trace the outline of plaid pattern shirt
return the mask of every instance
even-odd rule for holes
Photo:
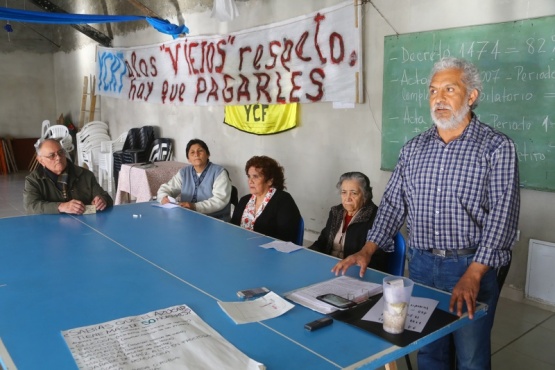
[[[474,115],[471,122],[460,137],[446,144],[440,139],[435,126],[411,140],[402,148],[397,165],[387,186],[373,227],[369,232],[367,239],[376,243],[384,250],[393,250],[393,237],[407,219],[408,246],[418,249],[455,249],[478,248],[473,261],[492,267],[504,266],[509,262],[511,249],[516,239],[520,202],[518,163],[515,146],[511,139],[479,121]]]

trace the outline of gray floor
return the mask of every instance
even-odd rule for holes
[[[505,298],[500,298],[492,335],[492,359],[493,369],[514,370],[555,370],[555,313]],[[22,204],[22,192],[24,185],[24,179],[27,172],[20,172],[16,174],[0,175],[0,218],[20,216],[25,214]],[[404,359],[396,363],[400,369],[407,369]],[[417,369],[415,353],[411,354],[413,369]]]

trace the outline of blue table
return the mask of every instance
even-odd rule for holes
[[[77,369],[76,365],[61,335],[61,331],[140,314],[180,304],[187,304],[206,322],[246,355],[264,364],[270,369],[301,369],[374,368],[382,366],[420,347],[469,323],[467,316],[403,348],[395,346],[376,336],[339,321],[316,332],[307,332],[303,324],[323,316],[299,305],[280,317],[262,322],[237,325],[218,307],[217,301],[238,301],[235,291],[263,285],[280,295],[298,288],[333,278],[330,271],[337,259],[308,250],[286,254],[257,247],[272,239],[185,209],[162,209],[147,202],[118,206],[95,215],[71,216],[40,215],[0,219],[0,233],[3,239],[0,249],[0,337],[17,369]],[[448,310],[449,295],[417,284],[413,294],[438,300],[440,309]],[[384,274],[369,269],[364,279],[380,283]],[[481,307],[475,318],[485,316],[485,308]],[[351,268],[348,275],[357,277],[358,269]]]

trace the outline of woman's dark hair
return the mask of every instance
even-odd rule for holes
[[[365,204],[372,200],[373,196],[369,178],[364,174],[360,172],[355,171],[353,172],[348,172],[341,175],[339,180],[336,186],[337,189],[341,190],[342,183],[346,180],[355,180],[359,185],[362,191]]]
[[[248,175],[249,168],[253,167],[259,171],[263,176],[265,181],[270,180],[272,181],[272,186],[278,190],[282,190],[286,189],[285,183],[284,172],[284,168],[275,160],[269,157],[265,156],[254,156],[248,160],[245,166],[245,173]]]
[[[200,145],[206,152],[208,156],[210,156],[210,152],[206,143],[203,141],[199,139],[196,138],[191,140],[187,143],[186,150],[186,155],[188,159],[189,157],[189,151],[191,147],[192,146],[196,144]]]

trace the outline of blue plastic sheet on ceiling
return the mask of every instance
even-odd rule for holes
[[[93,15],[62,13],[53,13],[30,11],[0,7],[0,20],[15,21],[26,23],[57,24],[79,24],[108,23],[123,22],[145,20],[158,31],[162,33],[171,35],[175,38],[182,34],[189,34],[189,29],[184,25],[179,26],[173,24],[166,20],[151,17],[141,16],[115,15]]]

